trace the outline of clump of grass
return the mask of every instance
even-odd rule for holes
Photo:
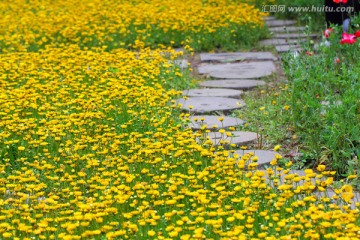
[[[310,55],[304,54],[295,59],[291,54],[284,58],[283,65],[288,77],[291,91],[292,122],[295,129],[301,137],[301,141],[305,144],[308,154],[313,164],[325,164],[337,171],[338,176],[342,176],[357,173],[359,169],[359,164],[350,164],[358,161],[359,155],[359,139],[360,127],[358,123],[360,119],[360,115],[359,88],[358,73],[360,69],[357,63],[357,57],[354,51],[355,45],[340,45],[340,39],[341,35],[340,31],[337,27],[330,38],[330,47],[321,45],[316,55]]]
[[[292,160],[297,156],[298,152],[297,148],[299,143],[292,124],[292,110],[290,104],[291,92],[288,84],[284,81],[278,81],[278,76],[272,76],[267,80],[271,79],[271,86],[263,87],[247,92],[244,96],[244,101],[248,104],[246,108],[234,112],[234,115],[246,121],[246,124],[241,128],[244,130],[257,132],[259,134],[260,138],[258,145],[253,147],[259,149],[270,149],[279,144],[283,146],[281,155],[286,156],[287,161]],[[296,166],[300,168],[305,166]]]

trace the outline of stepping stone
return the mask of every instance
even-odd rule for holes
[[[202,82],[199,84],[201,87],[218,88],[238,89],[243,90],[247,90],[252,89],[259,86],[263,86],[266,85],[266,82],[261,80],[245,79],[233,79],[229,80],[211,80]]]
[[[276,34],[272,37],[276,38],[285,39],[291,39],[308,38],[306,37],[312,38],[316,38],[320,36],[316,34],[312,34],[308,35],[304,33],[286,33],[282,34],[278,33],[280,34]]]
[[[258,137],[257,133],[253,132],[252,132],[232,131],[234,132],[230,132],[234,135],[229,137],[225,134],[227,133],[213,132],[207,133],[206,136],[210,137],[211,142],[215,145],[220,145],[220,141],[223,140],[228,142],[223,145],[226,146],[230,144],[235,144],[238,146],[243,146],[253,142],[257,141]]]
[[[230,98],[218,97],[191,97],[186,100],[184,98],[178,99],[176,100],[177,104],[182,104],[182,109],[198,113],[203,113],[215,111],[227,111],[237,109],[239,109],[245,106],[245,103],[241,100],[234,99]],[[188,107],[190,106],[194,107],[191,109]]]
[[[259,62],[232,63],[222,64],[209,64],[201,66],[198,69],[199,74],[207,74],[214,78],[222,78],[220,79],[229,78],[261,78],[270,75],[276,71],[275,64],[271,61],[261,61]]]
[[[340,100],[338,100],[332,103],[329,102],[331,101],[323,101],[320,103],[324,106],[338,106],[342,104],[342,101]]]
[[[323,46],[320,44],[322,43],[315,43],[314,46],[314,50],[319,50],[319,47]]]
[[[214,129],[214,127],[212,126],[218,126],[215,129],[223,129],[234,126],[238,126],[244,124],[244,121],[238,118],[232,117],[223,116],[203,115],[195,115],[190,118],[191,123],[190,124],[191,128],[195,130],[199,130],[202,126],[206,125],[206,129]],[[221,122],[219,119],[221,116],[223,119]],[[201,121],[202,117],[205,120]]]
[[[265,21],[276,20],[276,17],[272,16],[266,16],[268,17],[263,17],[264,22]]]
[[[327,197],[331,199],[336,194],[331,188],[327,188],[326,190],[322,192],[315,188],[313,192],[310,194],[317,197],[317,198],[319,202],[321,198]],[[285,183],[285,177],[290,174],[294,174],[300,177],[305,177],[306,175],[305,171],[301,170],[290,170],[288,174],[284,175],[283,171],[281,171],[281,174],[279,180],[280,180],[277,186],[272,186],[276,188],[281,185]],[[360,202],[360,193],[355,191],[354,192],[354,199],[353,197],[352,202],[350,205],[351,209],[356,209],[356,202]],[[305,180],[300,180],[300,181],[296,183],[295,182],[291,183],[293,184],[293,189],[297,189],[297,186],[301,186],[305,184]],[[309,179],[311,180],[312,185],[316,185],[316,180],[325,181],[327,177],[323,176],[325,177],[318,179],[314,177]],[[265,173],[265,177],[267,180],[267,182],[273,184],[270,180],[266,170],[258,170]],[[346,205],[345,203],[340,201],[332,200],[332,202],[337,203],[339,207]],[[301,198],[306,196],[308,196],[303,194],[296,195]],[[276,172],[277,176],[279,176],[279,172]]]
[[[271,178],[269,178],[269,176],[267,172],[267,170],[261,170],[259,171],[263,171],[268,182],[270,182],[270,179],[273,178],[278,178],[279,180],[279,185],[284,184],[286,180],[287,179],[285,179],[287,175],[293,174],[296,176],[303,177],[307,176],[306,175],[305,171],[301,170],[290,170],[285,176],[284,171],[279,172],[277,171],[276,170],[276,174],[271,176]],[[297,185],[303,185],[305,181],[306,180],[301,180],[297,183],[293,182],[293,186],[295,189]],[[316,183],[316,179],[314,178],[316,177],[310,179],[310,181],[315,185]]]
[[[259,158],[257,162],[258,164],[258,169],[264,169],[265,164],[266,165],[269,165],[272,160],[275,159],[275,154],[276,156],[277,152],[268,150],[239,150],[234,152],[240,155],[238,156],[242,156],[245,154],[252,153]]]
[[[295,26],[289,26],[287,27],[275,27],[269,28],[269,30],[270,32],[281,33],[296,32],[300,32],[305,30],[306,28],[302,26],[299,27]]]
[[[209,89],[203,88],[205,89],[192,89],[183,91],[183,95],[185,96],[192,97],[224,97],[235,98],[239,98],[243,91],[236,90],[223,88],[213,88]]]
[[[257,60],[255,61],[264,60],[270,60],[275,61],[278,59],[270,52],[235,52],[233,53],[213,53],[215,54],[207,53],[201,53],[200,55],[200,59],[202,62],[209,61],[232,62],[237,61],[252,61]]]
[[[327,190],[323,192],[317,191],[313,194],[319,198],[327,197],[332,199],[335,195],[336,195],[340,197],[341,195],[342,194],[337,194],[331,189],[325,189]],[[356,209],[356,203],[359,202],[360,202],[360,192],[357,192],[353,191],[354,196],[352,200],[351,199],[352,203],[350,204],[350,208],[352,209]],[[341,206],[348,205],[340,201],[338,202],[339,204],[337,205]],[[333,200],[333,202],[336,202],[336,200]]]
[[[269,28],[272,27],[277,27],[288,26],[292,25],[296,23],[296,21],[292,20],[269,20],[271,21],[267,21],[266,23]]]
[[[321,104],[322,106],[320,114],[323,115],[325,115],[327,111],[328,108],[335,107],[342,105],[342,101],[341,100],[337,100],[337,101],[330,103],[330,101],[321,101]]]
[[[298,39],[284,39],[275,38],[271,39],[263,40],[259,42],[261,46],[262,45],[268,46],[271,45],[287,45],[289,44],[298,45],[302,42]],[[306,41],[306,39],[303,39],[303,41]]]
[[[174,64],[180,67],[180,69],[184,69],[188,68],[188,60],[184,60],[186,59],[182,60],[174,60]]]
[[[289,45],[278,45],[280,46],[275,46],[275,47],[277,51],[277,52],[282,53],[292,51],[300,51],[303,49],[299,46]]]
[[[184,52],[184,48],[182,47],[178,47],[180,48],[174,48],[174,51],[177,52]]]

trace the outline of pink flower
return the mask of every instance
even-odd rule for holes
[[[333,0],[333,2],[338,3],[342,3],[346,4],[348,0]]]
[[[334,31],[333,30],[332,28],[327,28],[324,32],[324,36],[327,38],[329,38],[330,34]]]
[[[343,33],[342,36],[341,42],[339,43],[344,44],[352,44],[356,42],[356,35],[352,34]]]

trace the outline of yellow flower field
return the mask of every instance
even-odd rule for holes
[[[0,44],[1,52],[16,51],[34,51],[47,45],[61,46],[69,43],[78,44],[82,47],[105,46],[109,49],[120,47],[126,47],[133,45],[136,40],[142,40],[147,46],[159,44],[185,45],[186,42],[191,43],[194,47],[209,44],[224,44],[229,41],[244,42],[258,32],[246,29],[251,28],[257,29],[264,23],[261,18],[264,14],[250,5],[243,3],[239,4],[235,1],[217,0],[204,1],[196,0],[186,0],[182,1],[172,0],[165,1],[161,0],[147,1],[134,0],[130,1],[102,0],[79,1],[71,0],[61,1],[17,0],[15,1],[0,1],[0,8],[1,15],[0,22]],[[249,33],[247,38],[242,37]]]
[[[229,150],[214,149],[197,144],[191,130],[185,128],[171,99],[180,93],[171,87],[187,78],[170,62],[177,54],[146,50],[135,52],[119,49],[109,53],[101,50],[83,51],[76,46],[70,46],[66,49],[51,49],[37,53],[23,53],[3,54],[0,63],[1,73],[0,135],[1,149],[1,200],[0,231],[3,238],[28,239],[67,239],[94,238],[165,239],[258,238],[274,239],[304,236],[314,239],[320,234],[330,238],[339,236],[357,236],[360,229],[357,225],[358,210],[342,210],[328,198],[320,198],[312,193],[315,187],[324,189],[332,183],[331,173],[324,172],[314,185],[310,180],[317,176],[314,172],[308,170],[306,178],[290,174],[282,184],[276,180],[280,170],[273,161],[274,167],[266,172],[245,169],[256,167],[256,157],[246,156],[240,159]],[[337,197],[349,202],[353,194],[350,186],[339,189]],[[265,175],[274,176],[274,181],[266,184]]]

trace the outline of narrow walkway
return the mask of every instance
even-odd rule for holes
[[[211,130],[209,136],[214,144],[220,144],[221,140],[228,140],[230,144],[234,144],[239,147],[258,142],[259,136],[256,132],[243,132],[239,131],[233,132],[231,137],[218,130],[241,125],[245,122],[241,119],[226,116],[233,110],[242,108],[247,105],[241,98],[244,91],[248,91],[267,84],[264,80],[268,76],[278,72],[278,57],[270,52],[233,52],[231,53],[199,53],[199,63],[196,70],[199,74],[210,78],[212,80],[204,81],[199,84],[201,88],[185,90],[182,94],[187,97],[178,99],[177,103],[181,104],[184,110],[189,110],[196,115],[191,116],[191,125],[194,130],[198,130],[202,128]],[[301,33],[305,28],[293,26],[296,22],[292,20],[277,20],[272,17],[268,17],[266,22],[269,27],[270,32],[274,33],[272,39],[265,40],[260,43],[265,46],[275,46],[279,54],[284,52],[300,50],[300,42],[308,38]],[[244,152],[247,153],[252,152],[260,158],[259,167],[264,168],[275,158],[277,152],[259,149],[250,149]],[[217,113],[221,112],[222,116],[211,114],[215,112]],[[239,150],[238,153],[243,154],[244,150]]]
[[[196,131],[208,129],[212,131],[205,136],[210,137],[211,142],[216,145],[232,144],[240,149],[236,153],[240,156],[247,153],[252,153],[258,157],[258,169],[265,169],[269,166],[271,161],[276,158],[276,152],[268,150],[256,149],[241,150],[240,146],[245,146],[255,143],[259,140],[259,135],[254,132],[231,131],[233,128],[245,123],[242,119],[227,116],[232,110],[244,108],[246,104],[241,98],[244,91],[248,91],[257,87],[266,85],[264,78],[277,72],[279,58],[270,52],[234,52],[230,53],[203,53],[199,54],[200,62],[197,67],[196,71],[200,74],[209,78],[211,80],[200,82],[200,89],[190,89],[183,91],[184,98],[177,99],[177,103],[182,105],[183,109],[192,113],[190,126]],[[295,21],[289,20],[277,20],[272,17],[267,17],[266,22],[270,31],[274,34],[272,39],[261,41],[260,44],[266,46],[274,46],[277,51],[279,56],[284,52],[301,50],[301,42],[308,40],[308,36],[302,33],[306,27],[294,26]],[[300,170],[290,172],[301,177],[306,175],[304,171]],[[329,190],[325,193],[319,193],[319,195],[325,195],[330,197],[335,194],[333,191]],[[317,35],[310,35],[310,37],[315,39]],[[357,201],[360,201],[360,196],[356,196]],[[225,132],[222,130],[231,128]]]

